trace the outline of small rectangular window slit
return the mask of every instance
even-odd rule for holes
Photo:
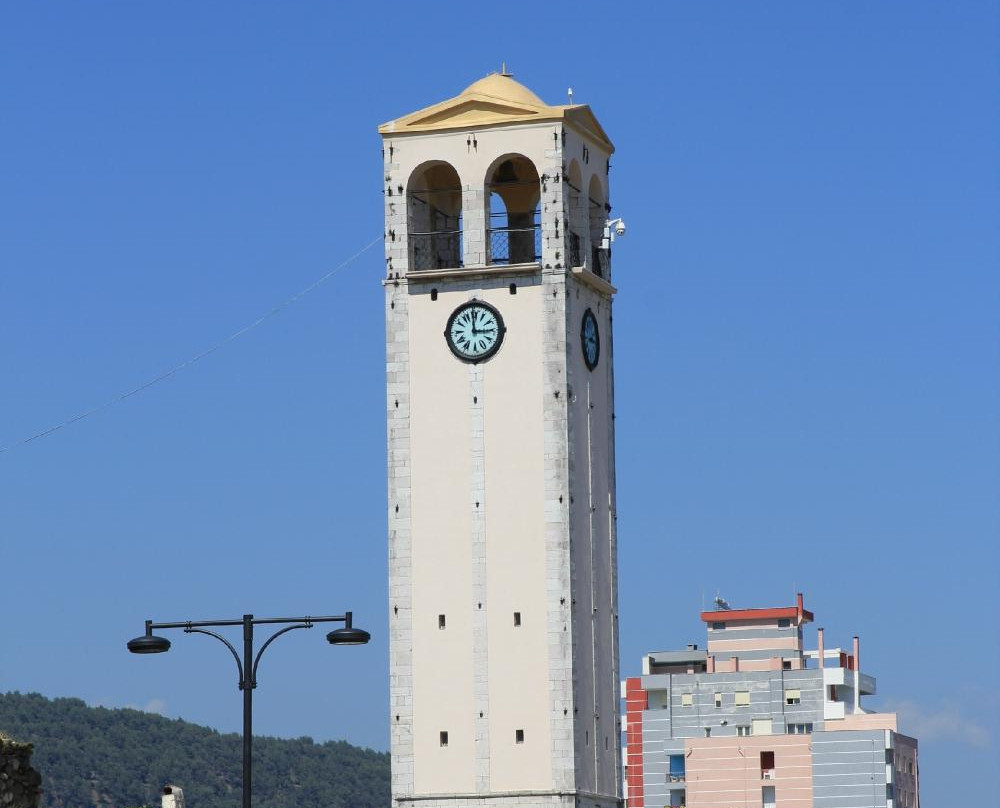
[[[438,614],[438,628],[443,630],[446,626],[446,616],[443,614]]]
[[[448,731],[441,731],[439,734],[440,747],[448,747]]]
[[[524,742],[524,729],[517,729],[515,732],[515,742],[519,744]]]
[[[515,627],[521,627],[521,613],[515,611],[513,615],[513,621]]]

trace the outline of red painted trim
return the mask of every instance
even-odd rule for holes
[[[642,687],[640,677],[626,678],[625,687],[626,719],[626,761],[627,771],[626,775],[627,795],[629,808],[644,808],[642,724],[642,711],[648,708],[648,694]]]
[[[760,609],[723,610],[702,612],[700,617],[705,623],[722,622],[727,623],[754,620],[764,620],[788,618],[793,619],[798,618],[800,614],[798,607],[784,607],[780,608]],[[815,618],[810,611],[803,609],[801,613],[801,622],[812,622]]]

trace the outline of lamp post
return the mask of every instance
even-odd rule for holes
[[[143,654],[163,653],[170,649],[170,641],[152,633],[154,629],[183,629],[185,633],[200,633],[214,637],[226,645],[236,661],[239,679],[238,685],[243,694],[243,753],[242,808],[251,808],[252,766],[252,694],[257,685],[256,675],[261,656],[270,644],[280,636],[295,629],[310,628],[316,623],[335,622],[344,623],[343,627],[332,630],[326,636],[331,645],[361,645],[370,641],[370,634],[365,630],[353,627],[351,611],[339,616],[284,618],[256,618],[251,614],[246,614],[240,619],[214,621],[156,622],[145,620],[145,634],[126,643],[130,653]],[[243,654],[242,661],[236,649],[224,636],[207,629],[228,626],[243,626]],[[268,637],[254,657],[254,626],[259,624],[286,625]]]

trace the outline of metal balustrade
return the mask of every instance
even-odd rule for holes
[[[572,231],[568,231],[569,243],[569,267],[578,267],[582,266],[581,240],[579,235]]]
[[[592,248],[591,264],[590,268],[592,272],[602,278],[606,279],[609,277],[610,249],[602,249],[596,246]]]
[[[530,227],[514,228],[509,227],[495,228],[488,229],[489,263],[502,265],[541,262],[541,230],[539,224]]]
[[[462,235],[460,230],[449,230],[424,233],[410,233],[408,236],[411,254],[411,269],[416,271],[438,269],[463,268],[461,244]]]

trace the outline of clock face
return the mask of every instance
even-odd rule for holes
[[[500,349],[505,333],[505,327],[499,311],[482,301],[473,300],[458,307],[450,316],[445,331],[445,338],[453,354],[463,361],[474,363],[484,361],[492,356]]]
[[[598,364],[600,353],[600,340],[597,319],[589,307],[584,313],[581,326],[581,341],[584,358],[588,369],[593,370]]]

